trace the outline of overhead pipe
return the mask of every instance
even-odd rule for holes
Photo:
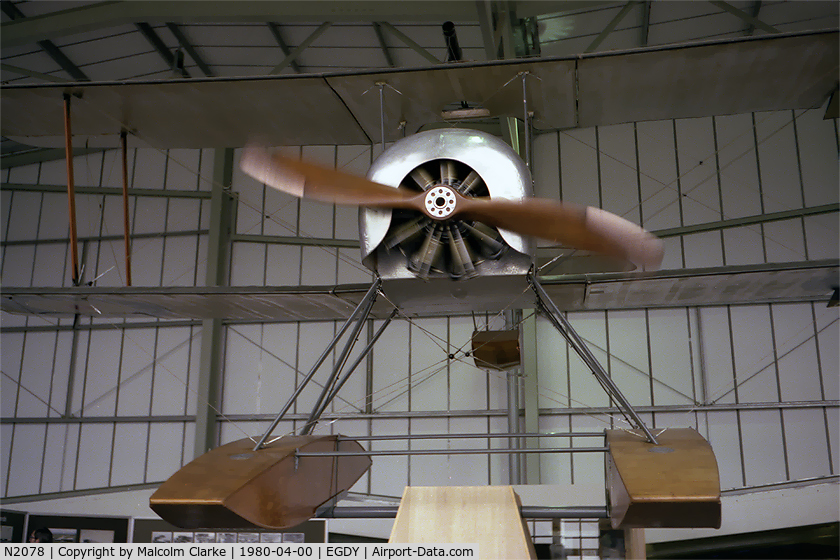
[[[64,103],[65,152],[67,175],[67,186],[69,213],[72,277],[73,286],[77,286],[80,284],[79,271],[79,262],[77,242],[76,212],[75,199],[73,157],[71,119],[70,111],[71,107],[70,93],[64,93]]]

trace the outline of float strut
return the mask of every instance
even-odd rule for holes
[[[124,240],[125,250],[126,286],[131,286],[131,270],[130,247],[129,203],[128,202],[128,177],[127,154],[127,131],[123,130],[120,135],[121,141],[121,147],[123,195]]]
[[[378,276],[365,295],[350,316],[314,365],[289,398],[283,408],[273,421],[267,430],[256,444],[253,450],[258,451],[262,446],[294,403],[297,398],[335,347],[339,340],[360,314],[366,311],[376,297],[382,282]]]
[[[616,400],[623,415],[636,428],[642,431],[649,442],[656,445],[656,439],[630,404],[591,352],[586,344],[559,310],[539,283],[532,271],[527,277],[537,297],[537,302],[539,307],[553,325],[567,341],[592,372],[609,396]]]
[[[74,286],[78,286],[80,282],[79,273],[79,262],[77,240],[76,214],[74,180],[71,117],[70,113],[71,103],[70,94],[64,93],[64,100],[65,155],[66,159],[67,179],[67,186],[69,211],[70,240],[72,275],[72,281]]]

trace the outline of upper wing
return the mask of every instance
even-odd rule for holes
[[[798,34],[780,34],[721,41],[539,59],[447,64],[428,68],[384,70],[339,74],[202,79],[172,81],[14,86],[3,86],[1,135],[32,145],[63,147],[63,94],[72,92],[73,133],[91,147],[117,147],[121,129],[131,130],[133,137],[159,148],[196,148],[242,146],[257,136],[265,145],[366,144],[380,141],[380,105],[375,95],[363,94],[386,82],[384,112],[386,141],[392,141],[442,119],[441,112],[447,105],[465,100],[482,103],[492,117],[523,116],[522,88],[517,77],[526,72],[528,110],[534,112],[533,125],[538,129],[561,129],[653,120],[820,107],[836,86],[838,70],[838,31],[823,31]]]

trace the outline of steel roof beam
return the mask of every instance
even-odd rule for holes
[[[90,81],[90,78],[63,53],[52,41],[46,40],[39,40],[37,43],[45,53],[76,81]],[[23,21],[27,19],[25,15],[10,1],[4,0],[0,4],[4,13],[14,21]]]
[[[386,42],[381,26],[379,22],[373,22],[373,27],[379,43],[381,49],[385,58],[387,65],[392,68],[396,67],[393,57],[389,48]]]
[[[603,30],[584,51],[587,53],[595,51],[606,38],[617,26],[624,18],[633,6],[639,3],[635,0],[629,0],[614,18],[607,25]]]
[[[358,22],[363,21],[413,21],[422,20],[445,21],[474,21],[476,7],[470,2],[443,0],[402,0],[398,2],[385,2],[376,0],[336,1],[284,0],[264,1],[256,0],[195,2],[191,1],[153,1],[135,0],[130,2],[110,1],[93,3],[12,22],[3,23],[0,38],[4,47],[24,44],[121,25],[144,22],[158,23],[233,22],[254,22],[279,21],[310,22],[323,20],[326,13],[332,21]],[[561,12],[584,5],[599,5],[604,2],[565,2],[561,0],[524,2],[520,12],[529,16]]]
[[[402,32],[389,23],[384,21],[379,22],[381,27],[386,30],[400,40],[410,48],[419,54],[428,61],[434,64],[439,64],[442,62],[425,49]]]
[[[651,4],[650,0],[642,1],[642,13],[641,32],[640,45],[644,47],[648,45],[649,36],[650,14]]]
[[[145,22],[135,23],[137,28],[149,42],[158,53],[164,60],[169,68],[175,71],[179,71],[184,78],[191,78],[190,74],[185,68],[176,66],[176,61],[175,57],[159,36],[149,24]]]
[[[66,155],[63,148],[38,148],[20,152],[4,153],[0,162],[0,169],[5,169],[17,166],[39,163],[64,159]],[[74,154],[78,156],[105,151],[100,148],[74,148]],[[55,188],[62,192],[66,192],[66,186],[56,186]],[[11,188],[7,183],[2,183],[2,189]]]
[[[266,22],[275,40],[283,52],[284,56],[288,57],[291,51],[281,34],[279,24],[275,22]],[[301,73],[302,69],[297,61],[293,59],[289,64],[296,73]]]
[[[494,60],[498,58],[498,46],[494,38],[493,19],[494,15],[494,11],[489,0],[476,0],[475,4],[485,52],[487,60]]]
[[[166,25],[170,31],[184,50],[193,60],[206,77],[213,77],[214,73],[201,57],[186,37],[178,26],[178,25],[172,22],[167,22]]]
[[[710,3],[722,10],[737,16],[749,24],[764,31],[771,33],[779,33],[780,31],[751,15],[739,9],[724,1],[710,0]]]
[[[10,72],[26,76],[41,79],[46,81],[62,83],[63,82],[71,82],[72,80],[48,74],[41,73],[17,66],[1,63],[0,68],[4,71]]]
[[[752,18],[757,18],[759,13],[762,6],[762,0],[755,0],[752,5],[750,10],[750,14]],[[749,36],[753,35],[755,30],[755,24],[749,23],[745,30],[745,34]]]
[[[279,74],[284,69],[297,59],[300,54],[307,48],[325,31],[332,25],[332,22],[324,22],[299,45],[282,60],[269,74]]]

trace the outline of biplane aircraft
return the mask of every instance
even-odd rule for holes
[[[268,438],[318,368],[350,328],[352,341],[369,318],[389,321],[398,312],[416,318],[536,307],[556,327],[621,409],[636,432],[635,440],[615,430],[611,498],[616,526],[720,526],[720,487],[712,448],[692,430],[652,433],[565,317],[564,311],[644,308],[827,299],[837,287],[838,259],[787,264],[659,271],[667,231],[648,232],[621,217],[600,210],[533,198],[528,145],[520,155],[487,129],[501,118],[518,119],[527,139],[536,131],[669,119],[823,107],[836,87],[838,68],[837,31],[798,33],[541,59],[449,63],[434,67],[316,75],[196,79],[176,81],[9,86],[2,89],[2,135],[32,145],[63,146],[72,120],[72,142],[90,147],[228,148],[244,146],[241,169],[269,186],[309,200],[359,206],[362,260],[376,275],[372,285],[164,288],[79,286],[55,289],[2,287],[3,311],[48,316],[196,318],[269,321],[342,320],[345,324],[260,440],[245,439],[214,449],[176,473],[152,498],[152,507],[164,518],[185,527],[288,527],[308,518],[361,477],[372,461],[353,438],[312,435],[314,426],[355,366],[335,369],[300,435]],[[364,177],[286,157],[266,146],[373,143],[389,144]],[[624,464],[643,445],[673,451],[648,455],[665,471],[694,468],[694,482],[658,480],[667,505],[660,510],[632,494],[633,462]],[[535,238],[579,250],[580,259],[540,272]],[[511,340],[474,342],[474,355],[489,367],[510,366]],[[423,100],[423,106],[402,99],[401,90]],[[352,345],[348,340],[338,361],[344,363]]]

